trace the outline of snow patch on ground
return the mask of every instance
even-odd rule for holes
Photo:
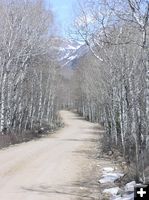
[[[134,198],[134,187],[136,186],[136,182],[134,181],[131,182],[126,184],[123,190],[118,187],[108,188],[104,189],[103,192],[104,193],[110,194],[111,197],[110,200],[133,200]],[[109,167],[105,167],[104,169],[103,167],[102,173],[103,171],[103,176],[102,174],[100,181],[99,179],[99,183],[103,184],[108,183],[115,183],[113,182],[120,178],[124,176],[124,174],[120,172],[117,172],[115,168]]]
[[[134,181],[131,182],[126,184],[124,189],[125,189],[126,192],[134,192],[134,187],[136,186],[136,182]]]
[[[114,171],[114,168],[110,167],[107,167],[103,168],[103,171],[108,172],[110,172]]]
[[[134,193],[130,193],[132,194],[126,194],[122,196],[118,195],[120,196],[114,196],[110,199],[113,200],[134,200]]]
[[[119,190],[121,189],[118,187],[113,187],[115,188],[104,189],[103,193],[108,193],[112,195],[117,195]]]
[[[98,181],[101,183],[106,183],[110,182],[110,183],[115,181],[121,177],[125,176],[124,175],[123,173],[115,172],[114,173],[114,169],[109,167],[108,169],[108,167],[103,169],[103,174],[100,180]]]

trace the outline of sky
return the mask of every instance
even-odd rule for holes
[[[76,0],[45,0],[47,5],[49,4],[49,1],[51,6],[52,6],[52,10],[54,11],[54,15],[56,16],[56,21],[60,26],[60,33],[64,36],[66,36],[66,31],[70,26],[73,20],[73,7]]]

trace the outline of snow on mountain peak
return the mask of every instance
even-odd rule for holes
[[[54,44],[56,44],[55,46],[51,46],[52,53],[54,50],[56,54],[56,56],[61,66],[63,66],[74,67],[76,64],[76,60],[88,52],[88,47],[83,43],[79,41],[63,39],[61,38],[54,38]]]

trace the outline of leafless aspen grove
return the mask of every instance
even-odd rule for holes
[[[54,24],[52,13],[51,11],[44,8],[42,1],[25,1],[21,0],[11,1],[5,1],[1,0],[0,3],[0,74],[0,122],[1,142],[2,147],[5,143],[12,142],[21,141],[34,135],[37,135],[40,131],[40,127],[49,125],[52,129],[58,125],[57,108],[58,110],[57,101],[57,92],[59,81],[59,68],[57,63],[50,53],[53,45],[52,40],[52,33],[54,30]]]
[[[135,170],[135,178],[145,183],[148,171],[149,161],[149,1],[145,0],[83,0],[78,3],[77,11],[77,15],[71,32],[71,36],[84,42],[89,51],[80,57],[71,71],[71,78],[64,77],[62,71],[64,67],[59,64],[59,59],[55,50],[59,45],[61,39],[55,41],[55,24],[53,15],[51,9],[46,9],[41,0],[13,0],[0,0],[0,144],[2,148],[5,144],[23,141],[36,135],[43,131],[57,128],[61,123],[59,118],[58,111],[62,108],[74,109],[89,121],[101,123],[105,129],[104,138],[104,147],[108,150],[118,149],[122,153],[126,160],[134,166]]]
[[[136,179],[140,178],[140,180],[145,181],[145,179],[149,163],[149,25],[149,2],[145,0],[128,0],[124,1],[120,0],[93,0],[79,5],[80,9],[80,16],[75,22],[76,33],[85,41],[91,51],[78,61],[74,76],[75,96],[75,106],[80,114],[91,121],[102,123],[106,130],[105,139],[105,147],[111,149],[112,147],[117,148],[121,151],[128,162],[133,162],[136,172]]]

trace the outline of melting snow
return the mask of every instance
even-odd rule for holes
[[[100,183],[104,183],[113,182],[123,176],[124,176],[124,174],[116,172],[110,173],[112,172],[107,172],[105,171],[102,177],[99,181]]]
[[[119,187],[115,187],[113,188],[106,189],[102,192],[104,193],[108,193],[113,195],[117,195],[119,190],[121,189]]]
[[[125,191],[128,192],[134,192],[134,187],[136,186],[136,182],[134,181],[131,182],[126,184],[125,187]]]
[[[103,167],[103,171],[110,172],[114,171],[114,168],[110,167],[105,167],[104,169]]]
[[[106,189],[104,189],[103,193],[107,193],[111,195],[111,200],[133,200],[134,198],[134,187],[136,184],[136,182],[134,181],[131,182],[126,184],[124,188],[125,188],[125,191],[122,190],[122,193],[121,190],[119,187],[115,187]],[[125,176],[124,175],[123,173],[117,172],[113,169],[115,168],[110,167],[106,167],[104,168],[103,169],[103,174],[100,180],[98,181],[102,184],[107,183],[113,183],[113,182],[121,177]]]
[[[134,193],[130,194],[128,194],[127,196],[127,194],[121,197],[122,196],[114,196],[110,199],[113,200],[134,200]]]

